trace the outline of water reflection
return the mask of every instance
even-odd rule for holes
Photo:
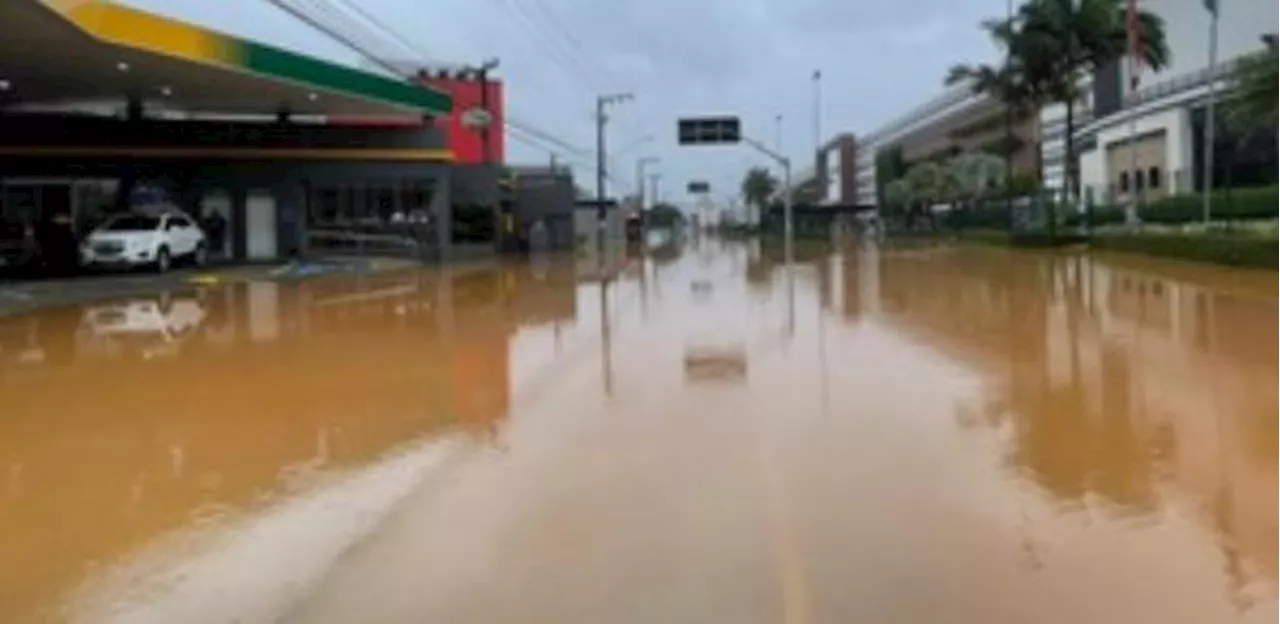
[[[883,323],[979,371],[985,377],[983,400],[962,407],[957,418],[963,427],[991,428],[1005,443],[1009,470],[1052,498],[1062,513],[1100,514],[1137,523],[1165,523],[1171,514],[1192,516],[1213,535],[1230,595],[1241,608],[1263,596],[1274,599],[1277,574],[1277,309],[1274,274],[1221,273],[1171,269],[1165,263],[1069,256],[1052,256],[939,248],[878,254],[850,253],[843,260],[842,316],[851,323]]]
[[[575,323],[578,289],[572,264],[556,262],[539,266],[498,266],[446,272],[315,279],[297,283],[249,283],[42,311],[0,319],[0,466],[5,472],[0,507],[0,622],[58,617],[59,599],[89,573],[176,529],[207,524],[296,495],[425,436],[461,436],[483,445],[493,444],[511,407],[510,337],[521,329]]]

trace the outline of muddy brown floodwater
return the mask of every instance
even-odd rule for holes
[[[617,278],[602,287],[587,260],[228,285],[0,317],[0,622],[15,622],[781,622],[1274,622],[1277,616],[1277,276],[1117,257],[1030,254],[975,248],[800,250],[791,282],[773,249],[709,241],[684,251],[615,259]]]

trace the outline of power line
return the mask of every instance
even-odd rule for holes
[[[370,24],[379,29],[398,43],[405,49],[417,55],[422,60],[429,60],[431,55],[373,14],[351,0],[337,0],[340,4],[356,14]]]
[[[589,93],[601,91],[591,78],[589,70],[585,77],[581,75],[583,71],[581,67],[574,67],[575,62],[581,62],[581,57],[566,49],[556,45],[558,41],[553,37],[548,37],[545,31],[539,27],[538,22],[528,10],[526,6],[517,0],[499,0],[497,4],[517,18],[516,22],[531,35],[533,41],[543,50],[550,61],[568,77],[575,81]]]
[[[344,11],[334,6],[327,0],[305,0],[306,7],[298,6],[298,0],[266,0],[373,62],[397,75],[403,75],[405,68],[369,48],[386,48],[384,40],[364,29],[359,32],[351,32],[352,21],[336,15]],[[506,128],[525,134],[524,142],[540,141],[574,154],[586,154],[587,150],[569,143],[528,123],[508,116],[503,121]],[[406,38],[392,29],[382,20],[347,0],[337,0],[369,24],[382,31],[416,56],[412,61],[425,61],[428,55]],[[321,18],[316,14],[322,14],[329,19]]]
[[[366,41],[359,41],[360,37],[351,33],[332,23],[327,23],[324,19],[296,5],[295,0],[264,0],[342,44],[385,69],[398,74],[398,69],[386,59],[376,53],[369,50],[370,44]],[[332,5],[327,5],[329,10],[324,9],[313,3],[308,3],[312,10],[333,18]]]
[[[557,31],[560,36],[578,54],[573,58],[580,59],[589,72],[594,74],[598,68],[587,60],[592,58],[591,54],[574,34],[572,30],[566,27],[557,14],[548,7],[544,0],[530,0],[534,8],[545,17],[547,22],[551,24],[553,30]]]

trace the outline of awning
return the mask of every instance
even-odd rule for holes
[[[104,0],[0,0],[0,107],[138,98],[180,110],[272,114],[283,110],[302,115],[328,115],[449,114],[453,101],[448,94],[403,80],[367,72],[217,32]]]

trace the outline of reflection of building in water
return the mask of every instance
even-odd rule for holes
[[[525,317],[544,318],[573,313],[572,266],[547,271],[568,295],[551,293],[525,271],[475,271],[445,279],[434,273],[316,279],[295,284],[243,284],[211,289],[199,299],[204,316],[171,357],[143,359],[130,352],[110,353],[88,347],[98,329],[119,335],[119,328],[175,330],[159,305],[87,306],[0,319],[1,369],[0,467],[8,476],[0,495],[0,589],[0,621],[25,621],[81,576],[85,562],[113,560],[166,531],[181,528],[209,510],[247,510],[336,472],[360,466],[413,439],[461,429],[487,441],[495,434],[509,410],[508,335]],[[42,359],[19,370],[8,361],[37,349]]]
[[[1189,505],[1220,546],[1235,590],[1250,581],[1277,578],[1276,355],[1276,301],[1264,289],[1259,296],[1226,294],[1207,285],[1158,277],[1083,258],[1020,255],[1011,263],[1009,253],[976,251],[949,255],[885,258],[881,271],[882,318],[901,331],[922,336],[926,342],[975,367],[993,379],[985,408],[975,419],[1011,431],[1008,460],[1059,500],[1123,515],[1151,515],[1171,505]]]

